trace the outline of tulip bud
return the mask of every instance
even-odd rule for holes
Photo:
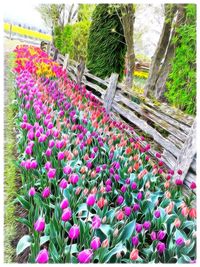
[[[179,218],[176,218],[174,221],[174,226],[177,228],[179,228],[181,224],[181,222]]]
[[[96,250],[101,246],[101,242],[99,237],[94,237],[90,244],[91,249]]]
[[[95,204],[96,198],[94,194],[90,194],[87,199],[86,202],[87,205],[89,206],[93,206]]]
[[[77,239],[79,237],[80,233],[79,227],[76,225],[75,225],[71,227],[69,231],[69,238],[75,240],[73,239]]]
[[[47,174],[47,175],[49,179],[53,179],[56,175],[56,169],[50,168]]]
[[[65,222],[69,220],[70,220],[72,213],[70,208],[68,208],[64,210],[62,214],[62,218],[61,216],[63,222],[64,220]]]
[[[41,250],[38,254],[36,258],[36,262],[39,263],[47,263],[49,259],[48,251],[46,249],[42,249],[44,250]]]
[[[68,184],[66,180],[66,179],[63,178],[59,184],[59,187],[64,190],[67,186]]]
[[[37,193],[36,192],[34,187],[31,187],[29,191],[29,196],[33,196]]]
[[[77,195],[79,195],[81,191],[81,187],[77,187],[75,193]]]
[[[133,262],[134,261],[138,259],[139,252],[138,249],[133,249],[131,253],[130,254],[130,258]]]
[[[44,189],[41,194],[43,198],[48,198],[50,194],[50,189],[51,188],[48,187],[44,188]]]
[[[106,223],[107,217],[105,215],[102,220],[102,223]]]
[[[99,216],[97,215],[95,215],[92,219],[92,228],[94,229],[98,229],[99,228],[101,224],[101,220]]]
[[[106,239],[102,242],[101,247],[105,248],[109,246],[109,242],[108,239]]]
[[[91,261],[93,254],[92,250],[90,249],[86,249],[78,253],[77,260],[78,258],[79,263],[89,263]]]
[[[66,199],[63,199],[60,205],[60,207],[62,210],[66,209],[69,205],[68,199],[64,198]]]
[[[116,254],[116,258],[119,259],[122,257],[121,253],[119,252]]]
[[[118,228],[116,228],[113,233],[113,236],[116,237],[117,237],[119,232]]]
[[[191,244],[191,240],[189,239],[185,241],[185,246],[187,247]]]
[[[44,218],[40,218],[35,222],[34,227],[34,229],[38,232],[42,232],[44,230],[45,226],[45,219]]]
[[[124,216],[123,210],[122,212],[121,210],[117,212],[116,215],[116,219],[120,221],[123,220]]]

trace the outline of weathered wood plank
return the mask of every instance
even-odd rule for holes
[[[84,74],[85,76],[90,78],[106,86],[107,87],[108,86],[108,82],[107,82],[104,80],[92,74],[87,71],[85,71]]]
[[[172,143],[166,139],[158,132],[144,121],[143,120],[138,118],[133,112],[131,112],[123,107],[123,106],[119,104],[114,101],[113,103],[113,107],[118,113],[123,115],[124,116],[129,120],[143,131],[150,135],[154,140],[164,148],[169,151],[173,151],[174,156],[178,156],[180,152],[180,150]]]
[[[165,159],[166,162],[168,162],[168,167],[169,165],[171,169],[175,169],[174,168],[176,161],[176,159],[173,155],[173,154],[168,151],[164,150],[162,154],[162,158]]]
[[[107,113],[109,113],[111,109],[113,101],[115,96],[117,83],[119,75],[120,74],[114,73],[112,73],[110,77],[109,85],[108,85],[104,98],[104,105]]]
[[[182,148],[184,143],[180,140],[176,138],[174,137],[176,136],[170,135],[166,138],[173,143],[180,149]]]
[[[67,69],[68,64],[69,60],[69,54],[66,54],[64,60],[63,65],[63,69]]]
[[[187,115],[181,111],[176,108],[168,106],[167,103],[163,103],[158,106],[153,103],[150,99],[146,97],[145,100],[138,96],[136,93],[132,92],[131,93],[125,89],[124,89],[122,84],[120,83],[118,83],[117,87],[122,90],[122,91],[130,96],[132,96],[139,97],[142,102],[152,108],[158,111],[158,112],[162,112],[163,114],[167,115],[173,119],[175,119],[180,123],[187,126],[191,127],[192,124],[194,120],[194,117]]]
[[[184,184],[188,186],[189,187],[191,186],[189,185],[193,182],[196,182],[196,175],[192,174],[194,173],[189,172],[188,173],[184,181]]]
[[[154,114],[158,117],[167,122],[173,126],[184,131],[187,135],[189,133],[190,129],[190,127],[183,124],[179,122],[171,117],[167,115],[162,112],[160,112],[155,109],[150,108],[150,107],[145,104],[141,103],[143,104],[141,104],[144,109],[146,109],[150,112]]]
[[[166,122],[162,122],[164,121],[153,114],[145,110],[139,105],[125,97],[123,95],[119,93],[118,96],[121,97],[121,102],[122,102],[128,106],[128,108],[130,108],[132,109],[141,115],[145,117],[158,125],[165,130],[172,134],[177,138],[184,141],[186,138],[187,137],[186,134],[185,134],[176,128]]]
[[[193,172],[196,173],[196,154],[195,157],[194,157],[190,167]]]
[[[102,88],[99,86],[88,81],[83,80],[83,84],[85,84],[85,85],[90,87],[91,88],[95,89],[97,92],[101,93],[101,97],[104,96],[106,91]]]
[[[180,168],[183,172],[182,177],[183,180],[186,176],[191,164],[196,153],[196,118],[192,126],[189,134],[178,156],[177,161],[175,167],[175,172],[177,172]]]
[[[84,72],[85,67],[85,63],[82,61],[77,67],[77,78],[76,76],[77,80],[77,84],[79,84],[80,86]]]

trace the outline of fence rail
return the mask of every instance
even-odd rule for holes
[[[181,111],[170,107],[166,104],[156,105],[148,98],[143,98],[139,97],[133,93],[126,90],[118,81],[118,74],[112,74],[110,78],[104,80],[90,73],[83,63],[79,64],[79,63],[69,58],[69,54],[64,56],[58,53],[56,49],[43,42],[42,49],[46,50],[50,56],[66,69],[70,78],[77,83],[85,85],[87,90],[91,91],[102,103],[105,107],[107,112],[116,118],[123,120],[134,128],[133,132],[131,133],[137,136],[144,134],[152,146],[151,151],[148,152],[156,159],[155,153],[160,151],[164,163],[167,168],[178,170],[179,167],[183,172],[184,184],[188,187],[191,182],[196,180],[196,119],[191,116],[183,114]],[[144,148],[148,142],[140,141],[141,144]]]

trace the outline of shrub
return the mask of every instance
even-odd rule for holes
[[[87,66],[90,71],[94,74],[102,78],[108,77],[114,72],[118,73],[122,79],[124,67],[125,49],[125,41],[123,33],[123,28],[119,18],[115,11],[110,9],[108,4],[98,4],[93,13],[91,26],[90,29],[88,41],[87,60]]]

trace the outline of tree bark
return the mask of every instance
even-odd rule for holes
[[[131,90],[132,89],[133,81],[133,73],[135,65],[135,61],[134,44],[133,37],[134,29],[135,13],[135,9],[133,5],[134,4],[124,4],[126,5],[122,5],[122,22],[127,49],[126,53],[125,66],[126,71],[125,84],[127,90]]]
[[[178,7],[178,12],[174,28],[172,33],[171,36],[164,61],[160,69],[159,73],[158,78],[155,85],[155,97],[158,99],[162,98],[166,89],[166,82],[171,69],[171,62],[174,56],[175,52],[175,44],[173,43],[173,39],[176,35],[176,30],[185,20],[185,11],[184,4],[180,4]]]
[[[173,20],[176,10],[177,10],[175,5],[167,4],[165,6],[165,19],[159,41],[155,52],[152,58],[151,64],[150,66],[149,77],[145,86],[144,90],[144,94],[146,97],[149,93],[154,91],[155,85],[157,80],[159,76],[159,72],[162,60],[166,52],[167,47],[169,43],[169,41],[172,25]]]

